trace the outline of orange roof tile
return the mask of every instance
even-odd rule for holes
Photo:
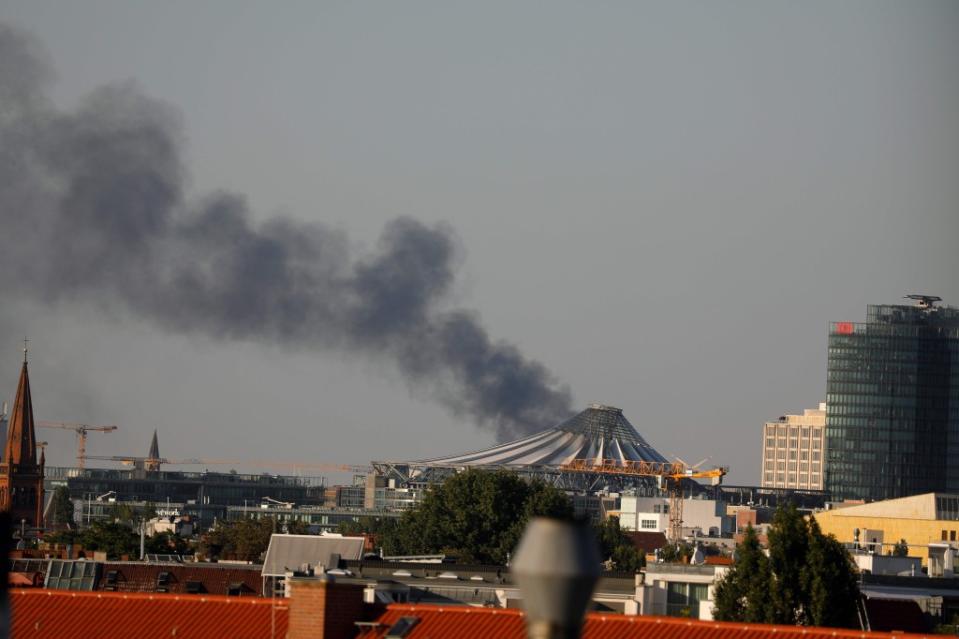
[[[590,613],[587,618],[582,635],[584,639],[760,639],[815,639],[820,638],[843,639],[916,639],[924,635],[895,634],[806,627],[714,622],[665,617]],[[384,637],[391,626],[404,616],[416,617],[420,620],[407,635],[407,639],[454,637],[465,639],[485,639],[490,638],[525,639],[524,614],[520,610],[505,609],[393,604],[376,621],[381,625],[364,630],[356,639],[378,639]]]
[[[8,591],[11,610],[11,636],[20,639],[41,638],[74,639],[104,639],[125,636],[140,639],[155,639],[175,637],[179,639],[207,639],[213,637],[229,637],[233,639],[259,639],[271,637],[285,637],[288,623],[288,606],[286,601],[247,597],[63,591],[40,589],[12,589]]]

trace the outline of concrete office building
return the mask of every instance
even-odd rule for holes
[[[761,484],[762,488],[779,488],[815,490],[822,490],[824,482],[822,469],[824,457],[826,422],[826,403],[820,403],[818,409],[805,409],[802,415],[783,415],[776,421],[765,423],[763,430],[763,454]]]

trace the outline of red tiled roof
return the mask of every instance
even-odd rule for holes
[[[634,546],[639,550],[647,553],[651,553],[657,549],[664,547],[667,543],[667,539],[664,533],[660,532],[640,531],[629,531],[626,534]]]
[[[284,599],[246,598],[220,596],[86,592],[37,589],[12,589],[8,591],[11,611],[11,636],[20,639],[103,639],[121,637],[136,637],[140,639],[207,639],[213,637],[229,637],[233,639],[259,639],[272,637],[285,637],[288,623],[288,605]]]
[[[923,636],[806,627],[714,622],[652,616],[633,616],[593,613],[588,615],[582,634],[583,639],[764,639],[826,639],[915,639]],[[407,639],[454,637],[466,639],[525,639],[524,614],[520,610],[506,609],[393,604],[376,621],[381,625],[366,629],[356,639],[379,639],[385,637],[389,629],[402,617],[416,617],[419,621],[406,636]]]

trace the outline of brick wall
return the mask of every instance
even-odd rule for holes
[[[363,601],[363,586],[358,584],[348,584],[336,583],[329,575],[313,578],[292,578],[288,584],[290,594],[289,603],[289,622],[287,639],[336,639],[353,637],[357,631],[354,622],[365,618],[366,608]]]

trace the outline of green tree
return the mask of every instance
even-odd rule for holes
[[[595,527],[596,538],[600,547],[601,557],[610,561],[616,570],[631,572],[638,572],[645,564],[645,556],[639,552],[626,532],[621,529],[619,517],[611,516],[604,522]]]
[[[896,557],[907,557],[909,553],[909,548],[905,540],[906,539],[901,539],[893,548],[891,554]]]
[[[815,519],[811,518],[808,525],[809,534],[808,553],[802,573],[802,582],[808,604],[803,611],[804,623],[815,626],[855,628],[859,626],[857,604],[859,593],[856,569],[844,546],[831,535],[823,535]]]
[[[453,554],[462,562],[504,563],[517,544],[530,517],[541,515],[567,519],[572,517],[572,507],[568,498],[558,490],[540,481],[527,482],[514,473],[506,471],[493,472],[471,469],[454,476],[428,491],[420,503],[401,516],[391,541],[392,551],[397,554],[422,554],[442,552]]]
[[[748,526],[742,542],[737,545],[735,564],[717,584],[715,590],[715,606],[713,612],[715,620],[761,623],[769,623],[773,621],[774,612],[771,588],[773,578],[769,560],[760,547],[758,536],[752,526]]]
[[[299,520],[294,520],[283,525],[284,533],[302,535],[310,534],[310,525],[306,522]]]
[[[373,548],[383,548],[384,555],[402,554],[402,547],[398,541],[398,529],[399,519],[394,517],[362,517],[355,521],[348,521],[340,523],[338,527],[338,532],[346,536],[364,534],[371,536]]]
[[[128,523],[133,521],[136,517],[136,511],[131,505],[121,502],[116,502],[112,508],[112,517],[116,522],[123,523]]]
[[[117,559],[124,555],[137,557],[139,553],[139,535],[128,526],[122,523],[98,521],[81,530],[66,530],[47,535],[44,540],[49,543],[60,544],[79,544],[85,551],[99,551],[106,552],[108,559]]]
[[[65,486],[60,486],[55,489],[52,499],[52,512],[53,524],[63,526],[72,526],[74,522],[74,504],[70,497],[69,489]]]
[[[684,541],[680,541],[675,543],[668,543],[660,549],[659,557],[661,561],[668,563],[678,562],[683,563],[688,563],[694,552],[693,546]]]
[[[257,561],[267,549],[271,536],[276,528],[276,523],[271,517],[257,519],[245,519],[229,522],[221,522],[214,528],[201,537],[198,549],[201,554],[209,558],[218,559],[235,559],[243,561]]]
[[[187,541],[172,531],[161,531],[145,539],[145,549],[147,553],[164,554],[189,554],[190,546]]]
[[[809,547],[809,534],[806,521],[793,503],[777,509],[768,536],[770,566],[775,577],[772,584],[774,623],[793,625],[801,621],[802,610],[808,606],[808,593],[803,586],[802,572]]]
[[[824,536],[813,518],[808,523],[793,506],[778,509],[769,532],[769,556],[768,561],[759,548],[758,538],[752,528],[748,528],[744,540],[737,548],[737,557],[734,566],[717,586],[715,616],[722,620],[847,627],[858,628],[857,603],[859,599],[857,571],[845,548],[833,536]]]

